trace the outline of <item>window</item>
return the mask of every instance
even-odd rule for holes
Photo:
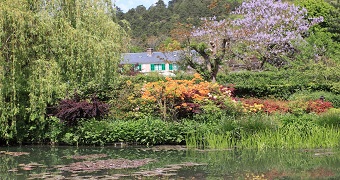
[[[151,64],[151,71],[160,71],[165,70],[165,64]]]
[[[174,71],[178,70],[178,65],[176,64],[169,64],[169,70],[174,70]]]
[[[142,67],[140,63],[137,67],[136,64],[134,68],[135,70],[136,71],[142,71]]]

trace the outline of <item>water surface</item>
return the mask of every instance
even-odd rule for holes
[[[332,149],[274,150],[208,150],[188,149],[182,146],[158,146],[149,148],[143,147],[78,147],[60,146],[56,147],[46,146],[22,146],[18,147],[0,147],[0,180],[21,179],[136,179],[340,179],[340,151]]]

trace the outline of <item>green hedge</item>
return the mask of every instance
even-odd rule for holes
[[[288,98],[293,94],[299,91],[306,90],[311,92],[316,91],[322,91],[331,92],[335,94],[340,94],[340,84],[339,86],[340,72],[336,69],[340,67],[328,67],[320,70],[316,69],[301,70],[297,69],[274,71],[252,72],[247,71],[241,72],[232,72],[226,75],[220,73],[217,80],[220,84],[235,84],[235,95],[239,97],[247,97],[251,96],[258,97],[272,97],[284,99]]]
[[[198,133],[207,131],[215,127],[214,125],[206,123],[201,123],[193,121],[171,122],[162,121],[162,120],[154,118],[147,118],[145,119],[124,121],[120,120],[114,120],[98,121],[94,119],[82,122],[81,124],[74,129],[67,132],[59,143],[89,145],[107,145],[120,142],[149,145],[170,144],[185,144],[185,139],[188,133]]]
[[[300,91],[304,90],[308,90],[312,92],[315,91],[324,91],[331,92],[331,88],[332,86],[328,84],[288,84],[280,85],[260,84],[252,86],[246,85],[237,85],[236,83],[235,88],[235,92],[234,92],[237,97],[260,97],[258,98],[272,97],[282,99],[287,99],[293,94]]]

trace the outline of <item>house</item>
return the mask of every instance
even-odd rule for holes
[[[178,66],[175,62],[179,61],[180,55],[180,51],[168,52],[154,52],[152,48],[148,48],[146,52],[136,53],[124,53],[123,55],[123,59],[121,63],[122,64],[126,64],[137,65],[139,66],[135,69],[143,73],[154,72],[167,73],[172,72],[178,70]]]

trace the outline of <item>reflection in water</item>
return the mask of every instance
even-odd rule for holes
[[[24,146],[19,147],[0,147],[0,179],[4,180],[9,179],[76,179],[90,177],[99,179],[137,179],[143,177],[143,179],[193,179],[299,179],[316,179],[325,178],[340,179],[340,156],[339,151],[328,149],[302,150],[263,150],[259,151],[255,150],[194,150],[179,146],[160,146],[152,148],[135,147],[127,148],[105,147],[76,147]],[[68,171],[65,167],[78,169],[76,171]],[[102,167],[98,169],[91,169],[91,167]]]

